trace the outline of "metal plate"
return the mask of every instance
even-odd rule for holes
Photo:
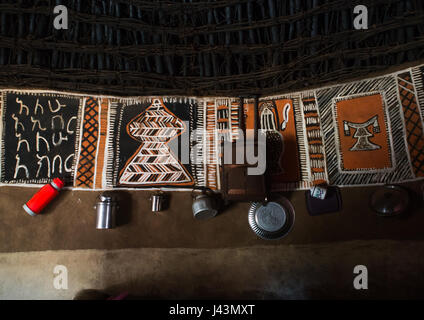
[[[378,188],[370,197],[370,206],[378,215],[385,216],[392,216],[400,214],[406,211],[410,203],[410,199],[409,194],[407,190],[399,186],[393,185],[389,185],[382,187]]]
[[[260,237],[267,240],[273,240],[280,239],[288,234],[293,226],[295,218],[295,212],[293,207],[289,200],[285,198],[281,198],[277,201],[263,203],[253,202],[249,210],[248,221],[253,231]]]
[[[255,221],[258,226],[262,229],[268,232],[277,232],[283,228],[286,221],[286,210],[279,204],[275,202],[271,202],[257,208],[255,215]]]

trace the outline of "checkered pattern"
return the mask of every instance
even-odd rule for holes
[[[398,75],[398,84],[400,100],[401,101],[404,115],[408,146],[413,170],[417,177],[424,177],[424,136],[423,125],[415,93],[415,90],[410,72],[406,72]]]
[[[97,99],[87,98],[84,110],[84,115],[83,130],[81,140],[80,154],[79,158],[75,183],[76,187],[81,187],[92,188],[93,186],[95,167],[95,161],[98,138],[98,115],[99,105]]]

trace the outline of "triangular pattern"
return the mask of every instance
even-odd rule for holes
[[[193,180],[185,169],[167,146],[167,142],[181,134],[186,129],[184,123],[167,109],[159,99],[154,99],[149,107],[139,116],[128,124],[127,130],[130,135],[141,142],[141,146],[131,159],[124,169],[119,179],[119,184],[124,185],[145,185],[178,184],[191,183]]]

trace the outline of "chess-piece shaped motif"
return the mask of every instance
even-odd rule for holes
[[[350,136],[351,134],[350,130],[351,128],[356,130],[353,136],[357,140],[353,147],[348,150],[353,151],[366,151],[377,150],[382,147],[373,143],[369,139],[374,136],[375,133],[380,133],[380,127],[378,123],[378,115],[377,115],[362,123],[356,123],[347,121],[343,121],[344,131],[345,136]],[[373,133],[371,133],[367,128],[372,125],[372,129]]]
[[[168,110],[160,99],[153,99],[152,103],[142,114],[131,120],[127,126],[127,133],[135,139],[141,142],[141,146],[127,163],[122,171],[118,182],[123,185],[152,185],[175,184],[191,184],[193,179],[176,157],[172,153],[167,143],[171,140],[183,133],[186,128],[182,120],[177,117]]]

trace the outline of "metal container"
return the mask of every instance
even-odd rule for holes
[[[409,207],[410,203],[410,197],[408,191],[402,187],[394,185],[388,185],[379,188],[371,194],[370,199],[370,206],[378,215],[383,216],[393,216],[404,213]]]
[[[216,216],[218,212],[215,200],[211,197],[205,194],[201,194],[201,195],[196,196],[193,201],[192,207],[193,215],[196,219],[203,220],[211,218]]]
[[[248,216],[249,225],[256,234],[263,239],[268,240],[273,240],[280,239],[287,235],[293,227],[295,219],[295,212],[292,205],[288,199],[282,197],[277,201],[262,203],[255,202],[251,205]]]
[[[116,225],[116,215],[118,208],[118,203],[117,198],[114,194],[110,193],[102,193],[97,200],[99,200],[94,208],[95,208],[97,212],[96,229],[113,229]]]
[[[166,195],[162,193],[155,193],[157,194],[153,194],[150,199],[151,201],[151,208],[152,212],[159,212],[163,210],[164,210],[164,208],[166,200]]]

